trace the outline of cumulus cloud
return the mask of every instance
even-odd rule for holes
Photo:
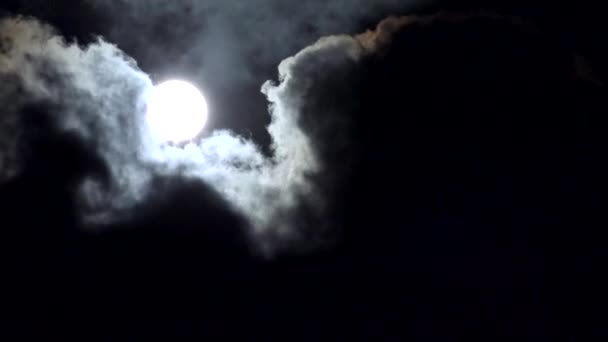
[[[324,204],[323,190],[315,180],[323,171],[317,147],[326,142],[312,141],[316,136],[304,130],[302,114],[313,99],[313,92],[329,67],[336,71],[361,57],[361,47],[356,40],[348,36],[327,38],[284,61],[279,68],[281,82],[264,84],[263,91],[269,99],[271,121],[268,130],[272,138],[271,156],[266,156],[254,142],[226,130],[215,131],[197,142],[182,146],[173,146],[154,141],[144,122],[146,100],[153,85],[149,77],[139,69],[135,61],[101,38],[86,47],[64,40],[52,27],[30,18],[5,18],[0,21],[2,52],[0,56],[0,75],[5,81],[0,89],[0,100],[4,106],[0,130],[2,138],[0,148],[2,181],[6,181],[15,176],[23,166],[18,154],[19,132],[29,129],[21,121],[24,105],[45,102],[53,105],[52,119],[64,131],[77,133],[87,145],[92,146],[108,166],[109,178],[89,177],[84,179],[78,191],[84,221],[93,226],[129,218],[131,210],[146,200],[154,191],[151,182],[158,175],[201,179],[211,186],[248,219],[252,228],[251,233],[266,251],[277,247],[271,241],[284,243],[293,239],[305,229],[321,229]],[[319,127],[333,119],[329,108],[313,108],[326,113],[315,113],[315,126]],[[312,224],[316,227],[299,227]]]
[[[139,137],[142,132],[142,116],[135,114],[141,112],[145,105],[141,93],[152,86],[150,79],[136,67],[136,63],[114,46],[100,39],[95,43],[85,47],[67,42],[49,26],[33,19],[14,18],[0,20],[2,48],[0,56],[0,76],[12,82],[4,82],[1,88],[3,109],[1,131],[4,138],[1,155],[5,156],[0,175],[5,179],[15,174],[22,166],[22,162],[16,154],[19,133],[29,128],[20,126],[23,105],[39,103],[53,104],[52,120],[64,131],[77,132],[87,143],[96,148],[106,161],[113,177],[111,187],[120,188],[119,196],[111,201],[113,206],[122,206],[141,197],[145,180],[141,176],[146,174],[138,160],[137,156],[140,145]]]
[[[157,176],[200,180],[209,185],[248,220],[252,238],[264,252],[272,252],[305,238],[321,236],[330,223],[325,212],[333,205],[350,170],[351,115],[358,103],[359,69],[368,57],[382,54],[396,32],[413,23],[424,25],[435,20],[461,21],[477,15],[388,17],[374,30],[355,36],[326,36],[279,65],[279,82],[266,82],[261,89],[269,101],[271,147],[269,156],[253,141],[227,130],[217,130],[186,146],[174,146],[155,141],[146,128],[144,117],[147,99],[153,86],[151,78],[139,69],[136,62],[113,45],[100,38],[86,46],[66,41],[49,26],[30,18],[7,18],[0,20],[0,103],[4,105],[0,123],[0,181],[5,181],[16,175],[23,166],[18,152],[20,132],[29,128],[20,122],[24,105],[39,102],[53,103],[52,118],[62,130],[77,133],[107,164],[107,177],[86,176],[75,195],[80,199],[83,221],[92,227],[128,219],[152,196],[162,196],[153,185]]]

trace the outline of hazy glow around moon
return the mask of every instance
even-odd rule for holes
[[[148,100],[146,120],[153,134],[162,141],[167,141],[177,143],[187,141],[192,139],[202,131],[206,123],[208,115],[208,105],[202,93],[193,85],[184,81],[174,80],[170,80],[155,86]]]

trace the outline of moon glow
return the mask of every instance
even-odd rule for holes
[[[155,86],[152,91],[147,106],[146,121],[153,135],[164,142],[179,143],[194,139],[203,129],[207,121],[208,115],[208,107],[207,102],[201,91],[191,84],[187,82],[178,80],[170,80]]]

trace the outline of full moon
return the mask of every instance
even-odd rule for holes
[[[153,89],[147,103],[147,110],[146,121],[154,136],[165,142],[179,143],[191,140],[197,136],[203,129],[207,121],[208,113],[208,106],[205,98],[201,92],[193,85],[187,82],[178,80],[170,80],[157,85]]]

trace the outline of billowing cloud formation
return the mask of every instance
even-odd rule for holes
[[[48,26],[32,19],[17,18],[0,20],[2,51],[0,58],[0,76],[7,81],[3,82],[1,103],[6,106],[2,114],[1,134],[5,138],[0,150],[4,160],[0,172],[0,176],[5,179],[15,174],[21,167],[19,158],[16,154],[19,134],[28,127],[19,127],[21,121],[27,118],[20,117],[22,106],[34,103],[51,103],[54,107],[52,120],[63,130],[76,132],[89,144],[95,147],[107,163],[110,170],[112,182],[109,187],[119,189],[115,193],[117,197],[107,201],[114,206],[121,207],[134,200],[141,198],[146,174],[138,160],[143,124],[141,113],[145,107],[141,93],[152,86],[150,79],[136,67],[136,63],[111,44],[101,40],[84,48],[66,42]]]
[[[135,62],[126,56],[114,46],[101,40],[83,49],[75,44],[68,44],[49,27],[35,20],[18,18],[0,20],[1,37],[0,74],[4,81],[1,88],[3,109],[2,118],[2,135],[5,139],[2,145],[3,164],[1,170],[2,179],[8,177],[19,168],[19,162],[15,152],[16,136],[23,127],[18,127],[20,106],[38,102],[47,102],[57,105],[60,110],[54,113],[53,119],[65,130],[76,130],[86,139],[98,144],[100,149],[109,153],[114,153],[135,141],[142,127],[139,116],[125,114],[126,109],[134,112],[141,111],[144,104],[141,100],[140,92],[152,85],[149,78],[137,68]]]
[[[269,102],[271,147],[269,156],[253,141],[226,130],[211,132],[199,141],[185,146],[172,146],[156,141],[149,135],[144,120],[146,102],[153,85],[151,79],[127,56],[115,46],[101,39],[85,47],[64,41],[52,28],[33,19],[16,18],[0,20],[0,77],[3,81],[0,91],[0,101],[4,106],[0,124],[0,180],[7,180],[19,173],[21,167],[19,134],[29,128],[21,123],[23,106],[38,102],[53,103],[52,118],[62,130],[77,133],[90,148],[96,151],[107,166],[106,172],[84,178],[78,190],[84,221],[94,226],[127,219],[152,196],[159,196],[153,185],[157,177],[175,177],[201,180],[213,188],[247,219],[252,237],[266,253],[289,245],[302,237],[313,238],[324,232],[329,224],[326,214],[349,171],[352,114],[357,106],[359,69],[369,56],[379,56],[391,42],[393,34],[409,23],[424,23],[441,18],[458,21],[468,19],[470,15],[387,18],[375,30],[356,36],[332,36],[324,38],[279,64],[279,83],[268,82],[261,88]]]
[[[361,56],[362,46],[354,39],[348,36],[327,38],[284,61],[279,68],[281,82],[277,84],[267,83],[262,87],[270,102],[271,123],[268,129],[272,138],[272,156],[268,157],[251,141],[227,131],[216,131],[198,142],[181,147],[171,146],[154,141],[148,133],[144,123],[145,103],[152,86],[150,78],[137,67],[136,63],[113,45],[101,39],[93,44],[83,47],[67,42],[50,27],[33,19],[13,18],[0,21],[2,52],[0,56],[0,74],[5,81],[0,91],[0,100],[4,105],[1,128],[1,178],[5,181],[14,176],[22,166],[18,155],[19,131],[29,129],[20,123],[23,105],[40,102],[54,104],[53,120],[63,130],[77,133],[85,142],[96,150],[107,165],[109,177],[90,177],[83,181],[79,191],[85,221],[91,224],[105,223],[126,218],[132,208],[152,194],[151,182],[157,175],[200,178],[212,186],[249,219],[255,237],[265,237],[259,241],[288,241],[296,236],[300,225],[315,225],[319,230],[324,204],[323,190],[315,180],[322,170],[316,147],[320,142],[311,140],[316,136],[303,131],[300,116],[312,100],[308,95],[330,68],[337,70],[353,64]],[[327,113],[316,113],[315,126],[320,127],[330,123],[332,108],[323,108]]]

